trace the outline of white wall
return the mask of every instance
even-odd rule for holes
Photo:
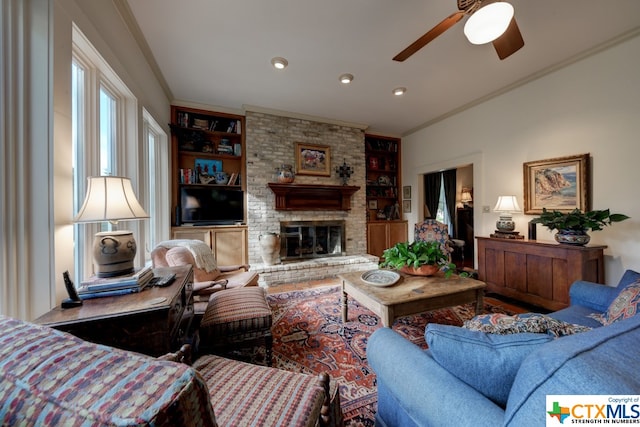
[[[418,176],[427,172],[473,163],[474,211],[476,235],[486,236],[493,232],[498,215],[492,211],[499,195],[515,194],[523,205],[523,162],[587,153],[592,157],[592,208],[627,214],[632,218],[601,231],[591,233],[591,243],[607,245],[605,264],[606,282],[615,285],[626,268],[640,270],[640,203],[636,200],[640,178],[640,169],[637,164],[640,157],[640,85],[638,81],[640,66],[640,35],[632,38],[442,121],[403,137],[403,185],[410,185],[422,195],[422,186]],[[517,231],[527,236],[527,222],[536,216],[514,215]],[[411,230],[418,217],[420,198],[414,198],[411,214],[407,215]],[[538,240],[553,240],[553,234],[538,225]],[[491,207],[491,213],[482,213],[482,205]]]

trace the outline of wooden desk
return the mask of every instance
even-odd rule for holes
[[[577,246],[531,240],[518,240],[482,237],[476,237],[478,244],[478,269],[479,279],[487,283],[487,292],[493,292],[554,311],[567,307],[569,303],[569,287],[575,280],[585,280],[604,284],[604,267],[603,252],[606,246]]]
[[[394,285],[387,287],[379,287],[368,284],[361,279],[362,271],[337,275],[342,281],[342,321],[347,323],[348,315],[347,297],[350,296],[382,318],[381,319],[384,327],[391,327],[395,319],[403,316],[474,302],[476,314],[482,313],[483,307],[483,292],[486,285],[482,282],[477,280],[455,276],[444,278],[442,272],[432,276],[416,276],[400,273],[401,279]]]
[[[159,276],[175,273],[177,278],[171,285],[163,288],[154,287],[145,289],[138,293],[85,300],[80,307],[64,309],[56,307],[33,322],[67,332],[92,342],[147,354],[155,357],[177,349],[186,341],[189,327],[194,314],[192,293],[193,285],[193,272],[191,266],[180,267],[154,269],[154,275]]]

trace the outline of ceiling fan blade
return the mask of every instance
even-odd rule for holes
[[[524,46],[524,41],[514,17],[512,19],[506,31],[499,37],[493,41],[493,45],[500,59],[503,60],[517,51]]]
[[[404,61],[426,45],[462,19],[465,14],[465,11],[458,11],[449,16],[442,21],[394,57],[393,60],[400,62]]]

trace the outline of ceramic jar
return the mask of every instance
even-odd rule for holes
[[[272,265],[280,263],[280,235],[276,233],[269,232],[259,235],[260,253],[262,258],[265,265]]]
[[[112,277],[130,273],[134,271],[133,261],[137,252],[137,248],[132,231],[120,230],[114,231],[98,232],[95,236],[93,248],[93,254],[96,261],[96,276],[101,277]]]
[[[295,177],[295,172],[294,174],[292,165],[286,164],[282,164],[278,169],[277,167],[278,175],[278,182],[281,183],[291,183],[294,181]]]

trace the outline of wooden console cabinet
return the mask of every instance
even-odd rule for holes
[[[215,258],[218,265],[226,266],[248,264],[248,259],[247,240],[248,232],[247,226],[243,225],[231,225],[227,226],[194,226],[172,227],[172,239],[184,239],[201,240],[211,247]]]
[[[406,242],[408,237],[408,228],[407,221],[380,221],[378,222],[371,222],[367,223],[367,253],[380,257],[381,257],[384,250],[395,245],[397,242]]]
[[[167,287],[148,287],[138,293],[85,300],[82,306],[63,309],[59,305],[33,322],[67,332],[86,340],[119,348],[138,352],[156,357],[177,349],[192,338],[188,335],[194,313],[192,292],[193,288],[193,272],[191,266],[154,269],[154,275],[159,276],[175,273],[177,279]]]
[[[604,269],[603,252],[606,246],[579,246],[565,245],[549,242],[476,237],[478,250],[478,279],[487,283],[487,291],[510,297],[554,311],[567,307],[569,303],[569,288],[575,280],[585,280],[604,284]]]

